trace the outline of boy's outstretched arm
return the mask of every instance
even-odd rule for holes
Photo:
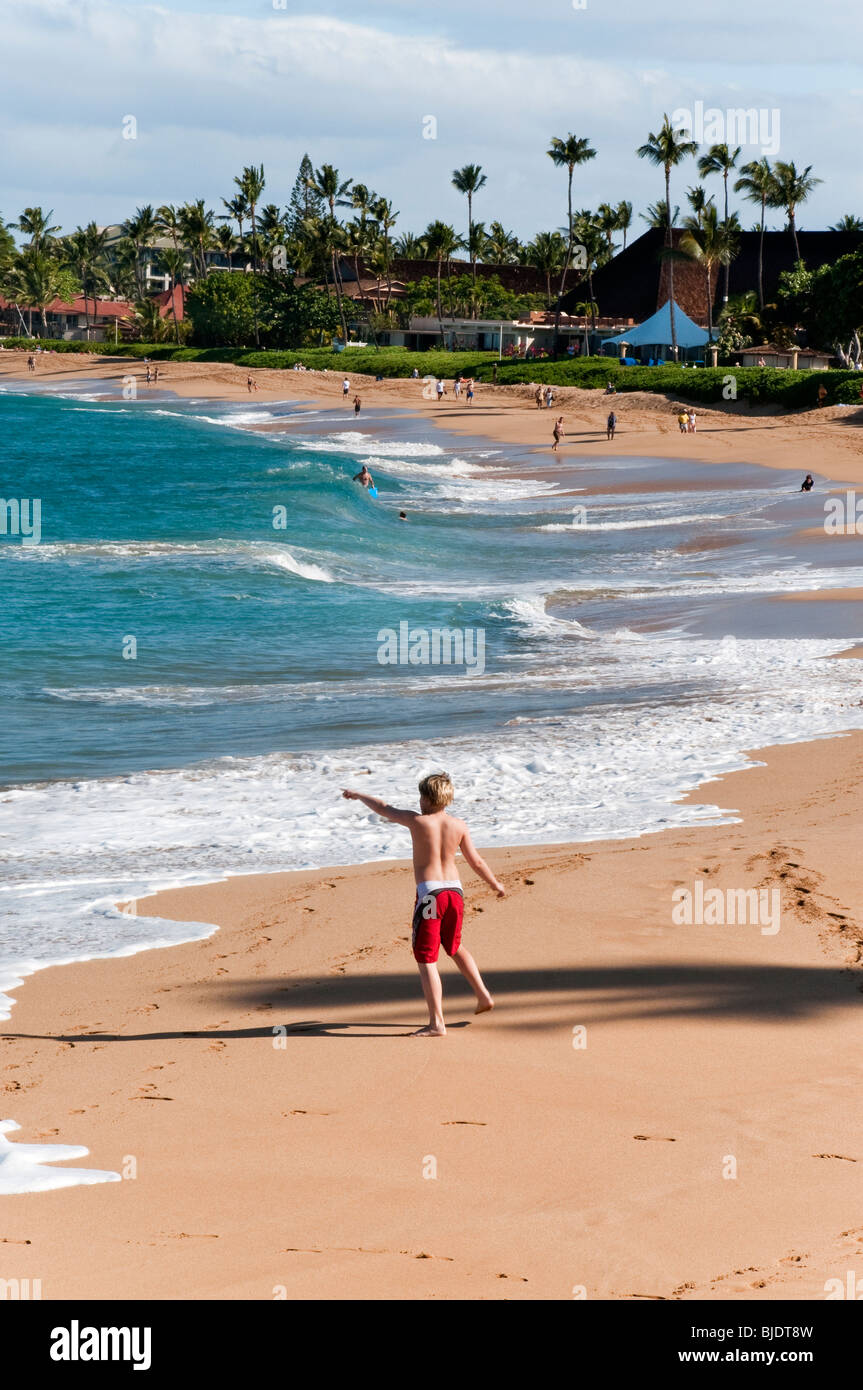
[[[497,878],[490,867],[474,847],[469,832],[466,828],[459,847],[463,856],[472,869],[491,887],[496,891],[499,897],[505,896],[505,887]]]
[[[348,789],[344,789],[342,794],[345,799],[362,801],[371,811],[385,819],[399,824],[408,825],[416,817],[417,812],[410,810],[401,810],[389,805],[379,798]]]

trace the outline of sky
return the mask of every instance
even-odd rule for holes
[[[797,216],[800,229],[823,228],[848,211],[863,215],[863,183],[856,113],[863,93],[863,68],[847,59],[860,51],[863,25],[859,0],[834,0],[819,6],[797,0],[649,0],[480,0],[456,5],[403,0],[123,0],[0,0],[3,81],[0,86],[0,215],[12,222],[26,205],[51,209],[65,232],[89,221],[120,222],[141,205],[203,198],[219,212],[244,164],[265,164],[266,200],[285,206],[304,152],[390,199],[400,215],[395,232],[420,231],[435,217],[466,231],[466,200],[450,185],[453,169],[480,163],[488,181],[473,203],[477,220],[499,221],[522,238],[563,226],[567,178],[546,155],[552,135],[586,137],[598,156],[576,172],[574,206],[580,208],[628,199],[636,210],[632,236],[646,225],[636,215],[664,194],[662,171],[637,158],[634,150],[673,112],[701,110],[728,137],[728,111],[753,108],[762,113],[762,135],[744,147],[740,162],[767,154],[812,168],[823,181]],[[698,173],[691,159],[675,175],[671,201],[682,204]],[[745,227],[754,226],[757,210],[733,197]],[[721,180],[708,182],[721,203]],[[784,225],[776,212],[767,225]]]

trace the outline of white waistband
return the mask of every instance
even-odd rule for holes
[[[446,881],[440,880],[427,880],[418,884],[416,890],[418,898],[423,898],[427,893],[448,889],[462,890],[462,886],[459,880]]]

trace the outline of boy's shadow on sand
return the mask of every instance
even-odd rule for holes
[[[842,966],[652,964],[488,972],[487,980],[499,1007],[489,1018],[515,1031],[543,1031],[580,1024],[607,1025],[639,1019],[649,1022],[664,1019],[795,1023],[838,1010],[860,1008],[860,974]],[[65,1043],[180,1039],[221,1040],[287,1037],[404,1038],[421,1026],[417,976],[412,973],[240,980],[226,986],[222,981],[213,987],[213,1009],[271,1008],[271,1023],[249,1027],[116,1034],[89,1032],[49,1036]],[[472,1007],[472,998],[460,978],[447,975],[445,1001],[450,1014]],[[417,1011],[413,1020],[370,1019],[366,1014],[382,1006],[404,1006]],[[365,1015],[351,1021],[315,1018],[319,1010],[361,1009]],[[201,981],[190,982],[198,1010]],[[470,1019],[447,1024],[449,1029],[469,1027]],[[3,1033],[8,1037],[35,1037],[23,1034]],[[304,1013],[303,1021],[289,1018]]]

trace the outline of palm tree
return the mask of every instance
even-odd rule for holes
[[[157,216],[151,204],[136,209],[135,215],[122,224],[122,231],[134,249],[135,278],[139,299],[144,297],[146,287],[144,281],[142,260],[144,252],[156,238],[159,229]]]
[[[768,206],[784,209],[788,217],[788,226],[793,238],[796,260],[801,260],[796,225],[796,213],[798,208],[822,180],[811,175],[812,166],[808,166],[802,171],[798,171],[794,162],[777,161],[773,170],[773,188],[767,199]]]
[[[458,170],[453,171],[452,184],[461,193],[467,196],[468,204],[468,235],[467,244],[470,251],[473,278],[476,283],[476,262],[477,256],[474,245],[472,210],[472,197],[486,185],[487,178],[479,165],[469,164]]]
[[[713,205],[713,199],[707,195],[706,191],[702,185],[697,185],[687,190],[687,199],[691,208],[698,228],[701,227],[707,207]]]
[[[533,239],[525,248],[524,252],[526,263],[531,265],[546,276],[547,296],[547,303],[550,308],[552,301],[551,277],[566,263],[567,245],[565,238],[557,231],[537,233]]]
[[[219,214],[219,220],[227,222],[237,221],[239,249],[243,249],[243,226],[248,216],[249,210],[243,193],[239,193],[229,200],[222,199],[223,206],[227,209],[225,214]]]
[[[596,330],[596,318],[598,311],[593,289],[593,271],[610,259],[612,253],[607,242],[604,230],[601,224],[590,210],[584,209],[574,216],[573,227],[579,243],[584,249],[586,261],[586,269],[588,284],[592,335]]]
[[[215,229],[214,235],[215,243],[227,259],[229,272],[233,270],[233,255],[237,249],[237,240],[231,228],[225,224]]]
[[[618,209],[605,202],[599,204],[596,216],[596,222],[606,239],[609,255],[613,255],[613,235],[619,228]]]
[[[685,220],[685,233],[680,242],[680,250],[685,257],[701,264],[705,270],[706,282],[706,301],[709,337],[713,339],[713,298],[712,271],[718,264],[727,267],[738,248],[736,218],[720,224],[717,210],[711,199],[700,212]]]
[[[653,204],[648,205],[646,213],[639,214],[642,220],[646,222],[650,228],[665,231],[669,220],[666,201],[660,198]],[[674,206],[671,219],[672,224],[676,223],[680,212],[679,204]]]
[[[373,203],[371,210],[380,230],[381,238],[381,253],[388,286],[387,299],[387,309],[392,295],[391,244],[391,233],[399,217],[399,213],[393,209],[392,202],[382,197],[376,197]]]
[[[45,214],[40,207],[25,208],[18,220],[17,227],[23,234],[29,238],[29,247],[35,251],[40,251],[49,245],[55,232],[60,230],[59,225],[50,225],[50,219],[54,215],[52,210]]]
[[[853,214],[844,214],[837,223],[830,226],[829,230],[833,231],[848,232],[859,232],[863,231],[863,219]]]
[[[350,193],[352,185],[352,179],[342,180],[338,170],[330,164],[324,164],[307,179],[309,190],[329,207],[329,227],[323,235],[323,240],[328,249],[345,342],[347,343],[348,335],[343,302],[343,289],[338,261],[338,255],[342,240],[336,214],[336,207],[351,207]]]
[[[135,319],[140,327],[142,341],[150,343],[158,343],[164,336],[164,324],[158,302],[153,297],[144,297],[135,303]]]
[[[235,176],[234,181],[247,208],[252,228],[252,257],[253,273],[259,270],[257,231],[257,206],[260,201],[266,183],[263,163],[259,166],[245,166],[240,176]],[[256,278],[253,282],[254,289],[253,300],[254,330],[256,347],[260,346],[257,293],[258,283]]]
[[[689,156],[696,154],[698,146],[695,142],[687,138],[684,130],[674,131],[667,114],[665,114],[662,127],[657,134],[650,133],[646,142],[637,149],[638,157],[647,159],[656,166],[663,168],[665,180],[665,202],[666,212],[670,211],[671,205],[670,182],[671,170]],[[678,353],[675,321],[673,259],[668,259],[669,282],[670,323],[672,343],[672,353],[675,359]],[[666,224],[665,244],[668,251],[673,250],[673,218],[668,216]]]
[[[186,258],[184,252],[177,248],[172,248],[161,251],[161,261],[170,279],[171,307],[174,324],[175,341],[179,346],[180,336],[176,310],[175,290],[177,286],[183,286],[186,266]],[[230,228],[220,228],[219,232],[228,231],[230,236]]]
[[[42,325],[42,335],[47,337],[47,305],[57,299],[70,305],[81,291],[73,272],[43,248],[35,247],[31,244],[20,253],[7,279],[9,295],[13,302],[39,311]]]
[[[567,220],[567,251],[561,277],[560,290],[560,298],[564,295],[566,276],[571,259],[573,242],[572,223],[572,182],[575,168],[587,162],[596,156],[596,152],[585,138],[579,138],[569,133],[565,139],[553,137],[547,154],[552,160],[556,167],[566,168],[568,177]],[[559,333],[560,311],[559,301],[555,318],[555,339]]]
[[[631,226],[633,210],[631,202],[623,200],[617,206],[618,225],[617,229],[623,232],[623,246],[622,248],[625,252],[626,246],[627,233]]]
[[[741,151],[741,147],[736,147],[733,153],[725,142],[713,145],[698,161],[698,170],[703,178],[717,173],[722,175],[724,186],[724,222],[727,227],[729,219],[728,200],[728,180],[730,172],[736,167],[736,163]],[[730,263],[724,263],[724,285],[723,302],[727,302],[729,293],[729,285]]]
[[[428,253],[424,238],[408,232],[397,238],[393,248],[398,258],[409,260],[418,260],[427,259]]]
[[[518,262],[521,247],[518,238],[514,233],[506,231],[500,221],[493,221],[488,229],[487,242],[487,250],[490,260],[495,264],[512,264]]]
[[[97,311],[97,297],[99,289],[106,291],[110,285],[106,263],[108,229],[100,229],[93,221],[85,228],[78,227],[75,232],[66,238],[64,244],[64,262],[77,276],[81,284],[84,303],[87,339],[90,338],[89,296],[94,302],[94,319]]]
[[[760,225],[758,271],[758,292],[760,309],[764,310],[763,256],[766,208],[775,189],[775,181],[773,171],[767,158],[763,157],[759,160],[749,162],[742,167],[740,176],[736,181],[734,186],[735,192],[743,193],[747,201],[760,204]]]
[[[442,344],[445,346],[441,291],[442,262],[451,260],[453,254],[463,243],[452,227],[439,219],[430,223],[423,236],[429,256],[437,261],[437,294],[436,299]]]
[[[215,243],[214,213],[206,208],[203,198],[185,204],[179,211],[178,216],[181,237],[192,253],[193,267],[197,276],[204,279],[208,272],[206,252],[212,249]]]

